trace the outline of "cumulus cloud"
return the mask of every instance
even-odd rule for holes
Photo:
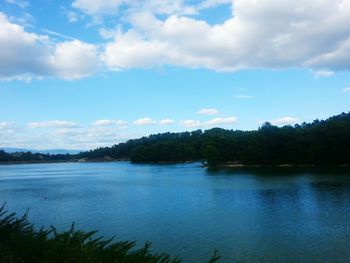
[[[273,125],[279,126],[292,125],[297,123],[299,119],[295,117],[291,117],[287,116],[285,117],[278,118],[276,119],[272,119],[267,122],[269,122]]]
[[[203,122],[202,122],[198,120],[186,120],[181,122],[182,125],[188,128],[203,127],[211,127],[227,125],[233,124],[237,123],[238,119],[235,117],[219,117]]]
[[[182,125],[188,128],[205,127],[212,127],[226,125],[234,124],[237,122],[237,118],[235,117],[225,117],[227,118],[218,117],[205,122],[202,122],[198,120],[186,120],[181,122]]]
[[[51,57],[49,62],[56,76],[67,79],[76,79],[88,76],[96,72],[98,67],[99,61],[97,55],[97,51],[95,46],[91,44],[84,43],[78,40],[71,41],[67,41],[57,44]]]
[[[206,126],[216,126],[220,125],[235,124],[237,122],[237,118],[235,117],[228,117],[224,118],[218,117],[219,118],[215,118],[206,122],[205,123]]]
[[[52,42],[48,36],[31,33],[27,32],[22,25],[15,24],[10,22],[4,13],[0,13],[0,79],[10,80],[13,79],[30,79],[34,77],[58,77],[66,79],[75,79],[87,76],[96,72],[99,62],[96,46],[85,43],[78,40],[73,40],[56,43]]]
[[[133,123],[136,125],[141,125],[139,126],[146,125],[153,125],[157,123],[157,122],[153,120],[150,118],[142,118],[137,120]]]
[[[163,119],[159,121],[159,125],[170,125],[175,123],[175,121],[171,119],[167,118],[165,119]]]
[[[344,93],[350,93],[350,87],[347,87],[342,90]]]
[[[188,128],[200,127],[203,126],[202,122],[197,120],[186,120],[181,122],[183,126],[187,127]]]
[[[262,1],[250,0],[233,0],[232,17],[221,24],[210,25],[205,21],[198,20],[194,18],[172,15],[163,20],[159,19],[154,16],[142,17],[144,26],[151,23],[152,27],[137,27],[137,19],[130,20],[132,28],[124,32],[119,32],[114,40],[107,44],[104,55],[104,60],[111,69],[125,69],[139,67],[152,67],[162,65],[171,65],[195,68],[201,67],[221,71],[248,68],[272,68],[307,67],[317,70],[350,70],[350,28],[348,24],[350,17],[350,2],[341,0],[304,1],[300,0],[286,0],[282,2],[278,0],[266,0]]]
[[[198,114],[203,115],[215,115],[219,113],[219,110],[211,108],[204,108],[206,109],[202,109],[197,112]]]
[[[334,0],[307,1],[301,0],[231,0],[205,0],[195,4],[182,0],[107,0],[103,1],[89,0],[74,0],[72,6],[80,11],[70,11],[70,22],[76,22],[81,12],[94,16],[110,15],[115,16],[122,11],[122,23],[129,23],[124,27],[100,28],[100,34],[109,41],[98,46],[75,39],[57,42],[46,35],[32,33],[0,12],[0,79],[6,80],[17,79],[28,80],[32,78],[55,77],[66,79],[76,79],[92,75],[99,69],[100,63],[104,63],[110,70],[118,70],[134,68],[150,68],[168,65],[191,68],[204,68],[219,71],[230,71],[248,68],[265,68],[269,69],[286,68],[308,68],[315,72],[315,77],[327,77],[340,70],[350,70],[350,28],[348,24],[350,20],[350,1]],[[212,25],[204,20],[200,20],[194,15],[202,9],[210,8],[231,2],[232,16],[222,23]],[[27,1],[5,0],[9,3],[24,3]]]
[[[61,120],[54,120],[50,121],[34,122],[28,123],[28,127],[31,128],[75,128],[79,126],[75,123],[76,122]]]
[[[114,36],[116,36],[118,32],[118,28],[116,29],[104,28],[100,28],[99,31],[100,36],[105,39],[112,39],[116,37]]]
[[[93,123],[94,126],[113,126],[111,125],[120,126],[124,126],[128,123],[126,121],[120,120],[112,120],[105,119],[101,120],[98,120]]]

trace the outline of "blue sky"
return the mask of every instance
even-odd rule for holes
[[[350,110],[350,26],[350,1],[332,0],[306,1],[276,0],[200,0],[196,1],[174,0],[152,0],[146,1],[116,0],[94,1],[90,0],[50,1],[0,0],[0,147],[17,147],[37,149],[65,148],[70,149],[89,149],[101,146],[107,146],[129,139],[160,132],[205,129],[213,127],[248,130],[258,128],[265,120],[279,126],[326,118]]]

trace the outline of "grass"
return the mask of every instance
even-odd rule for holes
[[[96,237],[97,231],[87,232],[75,229],[74,222],[69,230],[63,232],[59,232],[53,227],[46,229],[35,230],[34,225],[28,221],[28,212],[19,218],[15,213],[9,213],[5,208],[5,203],[0,209],[0,262],[15,263],[38,263],[42,262],[63,263],[73,263],[77,262],[92,263],[144,263],[177,263],[182,261],[178,258],[174,258],[165,253],[154,253],[150,252],[151,243],[147,241],[141,249],[135,249],[136,241],[114,241],[113,238],[108,240],[102,237]],[[215,250],[209,263],[216,262],[221,258]]]

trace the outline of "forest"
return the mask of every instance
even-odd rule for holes
[[[52,155],[25,153],[8,154],[0,150],[0,162],[32,161],[41,162],[82,160],[87,161],[129,160],[135,163],[148,163],[202,161],[210,165],[230,163],[249,165],[350,165],[350,112],[334,116],[326,120],[315,120],[311,123],[305,123],[280,127],[274,126],[267,122],[257,129],[252,131],[230,130],[215,128],[203,131],[199,130],[190,132],[172,133],[163,133],[135,139],[109,147],[104,147],[74,155]]]

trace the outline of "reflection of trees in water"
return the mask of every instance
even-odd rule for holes
[[[284,186],[279,183],[286,178],[274,175],[255,177],[256,181],[251,181],[252,177],[245,181],[244,177],[233,177],[221,176],[235,180],[236,184],[246,185],[249,180],[251,188],[241,189],[213,189],[213,194],[225,217],[231,220],[222,220],[219,229],[224,229],[230,226],[236,229],[231,233],[241,241],[241,249],[235,251],[235,258],[249,262],[253,261],[268,262],[345,262],[344,259],[350,258],[350,252],[346,247],[350,240],[350,207],[349,203],[350,197],[350,184],[346,176],[308,174],[304,176],[295,176],[286,180]]]

